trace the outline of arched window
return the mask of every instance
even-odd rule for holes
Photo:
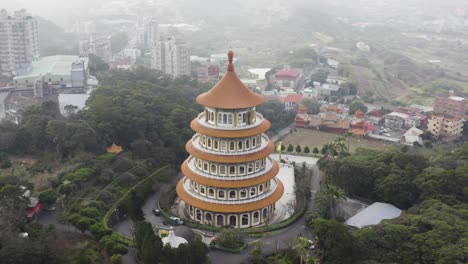
[[[238,151],[241,151],[243,148],[243,142],[244,141],[240,140],[238,142]]]
[[[250,149],[250,141],[248,138],[245,143],[245,147],[246,149]]]
[[[219,169],[220,169],[220,170],[219,174],[222,175],[226,175],[226,166],[222,165],[221,165]]]
[[[228,115],[228,124],[233,124],[233,114],[231,113],[229,114]]]
[[[230,166],[229,169],[229,175],[231,176],[235,176],[235,172],[236,174],[235,169],[236,171],[235,167],[236,166]]]
[[[252,140],[252,147],[256,147],[256,137],[253,137]]]
[[[227,142],[224,140],[222,140],[221,143],[221,151],[226,151],[227,149]]]
[[[195,191],[198,191],[198,185],[195,181],[194,186]]]
[[[215,164],[212,164],[211,167],[211,173],[216,174],[217,173],[217,169]]]
[[[243,123],[247,123],[247,115],[244,111],[243,116]]]
[[[223,122],[221,123],[226,124],[227,124],[227,114],[223,114]]]
[[[218,123],[222,123],[222,114],[220,113],[218,113],[218,121],[217,119]]]
[[[225,191],[222,190],[218,190],[218,198],[223,199],[225,199]]]
[[[200,193],[204,195],[205,193],[205,187],[204,186],[200,186]]]
[[[230,216],[229,217],[229,225],[236,227],[237,225],[237,216],[233,215],[232,215]]]
[[[201,221],[201,217],[202,213],[201,215],[201,210],[197,209],[196,210],[196,220]]]
[[[238,113],[237,119],[237,123],[239,124],[243,123],[242,120],[242,113]]]
[[[217,150],[219,149],[219,141],[218,140],[214,140],[213,142],[214,146],[214,149]]]
[[[205,162],[203,164],[203,170],[206,172],[208,172],[208,164],[209,163]]]
[[[213,188],[209,188],[208,191],[208,196],[213,197],[214,197],[214,189]]]
[[[246,198],[247,196],[247,190],[246,189],[242,189],[240,192],[240,198]]]
[[[259,187],[259,193],[262,193],[264,190],[264,186],[262,183]]]
[[[216,224],[219,228],[220,227],[224,226],[224,215],[217,215],[216,218]]]
[[[260,163],[261,162],[257,161],[255,163],[255,169],[256,171],[260,170]]]
[[[250,190],[250,197],[252,197],[256,195],[256,188],[255,187],[251,187]]]
[[[210,148],[211,148],[211,138],[208,138],[207,141],[207,147]]]
[[[236,199],[236,191],[232,190],[229,192],[229,199]]]
[[[243,214],[242,217],[241,224],[242,226],[246,226],[249,225],[249,215],[247,214]]]
[[[204,147],[206,143],[206,136],[202,136],[201,141],[201,143]]]
[[[211,110],[209,113],[210,113],[210,120],[213,121],[214,121],[214,114]]]
[[[268,211],[267,208],[264,208],[262,212],[263,221],[265,221],[265,219],[266,219],[268,215]]]
[[[250,163],[248,165],[248,171],[249,175],[251,173],[253,173],[253,165],[254,164]]]
[[[239,175],[244,175],[245,173],[245,166],[244,165],[240,165],[239,168]]]
[[[259,216],[259,212],[257,211],[253,213],[253,223],[258,223],[260,221]]]
[[[229,149],[230,151],[234,151],[235,149],[235,145],[234,141],[230,141],[229,145]]]
[[[207,212],[206,214],[205,212],[205,223],[207,224],[211,224],[212,220],[212,213]]]

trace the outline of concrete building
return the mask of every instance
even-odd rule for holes
[[[185,75],[190,76],[191,71],[190,56],[190,50],[189,43],[183,41],[179,41],[173,36],[169,38],[164,38],[158,41],[156,45],[152,46],[151,55],[151,68],[156,69],[174,77]]]
[[[44,83],[53,88],[82,88],[86,87],[88,76],[89,78],[88,59],[89,58],[70,55],[59,55],[55,56],[50,56],[38,58],[23,67],[16,70],[17,76],[12,79],[16,88],[32,88],[36,86],[36,82],[40,80]]]
[[[199,82],[204,83],[214,83],[218,81],[219,79],[219,73],[220,71],[219,66],[215,65],[199,65],[197,68],[197,78]]]
[[[423,142],[421,136],[423,133],[423,131],[415,127],[412,127],[406,131],[403,135],[401,140],[403,144],[411,146],[413,146],[415,141],[416,142],[422,146]]]
[[[111,62],[112,58],[111,43],[110,36],[100,37],[94,36],[96,35],[91,35],[89,38],[81,39],[79,45],[79,52],[80,56],[86,57],[90,55],[88,54],[93,54],[99,57],[107,63]]]
[[[458,138],[463,134],[464,119],[456,117],[452,117],[441,115],[431,115],[428,120],[428,130],[433,134],[435,138],[449,140]]]
[[[2,9],[0,12],[0,72],[7,75],[11,75],[18,65],[22,63],[27,63],[33,60],[34,58],[39,56],[39,46],[37,21],[24,10],[15,11],[13,15],[9,14],[6,10]]]
[[[406,126],[405,123],[405,122],[410,116],[404,113],[397,112],[393,112],[391,113],[390,113],[385,116],[385,126],[389,127],[398,128],[402,128]]]
[[[296,88],[301,77],[301,72],[297,69],[286,67],[285,69],[277,70],[275,74],[275,78],[277,86],[282,90],[289,89],[294,89]]]
[[[465,111],[466,99],[462,97],[456,96],[455,97],[454,91],[450,91],[448,95],[449,96],[437,96],[434,101],[434,113],[437,114],[442,115],[446,115],[461,118],[465,118]]]

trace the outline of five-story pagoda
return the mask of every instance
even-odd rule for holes
[[[219,227],[229,225],[239,228],[245,228],[259,225],[265,223],[273,213],[275,209],[275,202],[279,200],[283,194],[284,188],[281,182],[275,178],[279,170],[278,163],[268,156],[274,151],[274,145],[264,133],[270,128],[270,122],[257,112],[255,107],[263,103],[264,97],[254,93],[243,84],[234,72],[233,57],[233,52],[229,51],[227,71],[222,79],[209,91],[198,96],[196,100],[200,104],[204,106],[204,111],[191,122],[191,127],[196,133],[191,140],[187,142],[186,149],[190,155],[181,166],[182,172],[185,176],[177,185],[177,194],[185,203],[185,212],[193,220],[200,223]]]

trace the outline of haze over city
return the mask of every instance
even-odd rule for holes
[[[468,263],[468,121],[468,2],[464,0],[196,0],[10,0],[0,4],[0,263],[120,263],[167,264],[194,263],[251,264],[356,263]]]

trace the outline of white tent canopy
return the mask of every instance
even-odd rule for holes
[[[366,208],[350,218],[345,222],[347,225],[359,228],[365,227],[366,226],[379,224],[383,220],[388,219],[392,219],[396,218],[400,216],[402,211],[396,207],[390,204],[384,203],[376,202]]]

